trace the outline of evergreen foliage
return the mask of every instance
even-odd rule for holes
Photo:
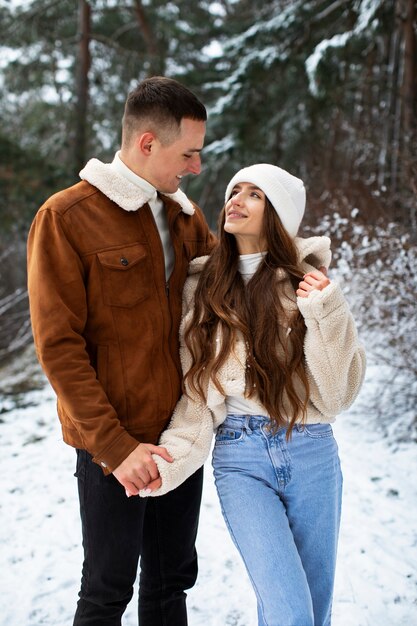
[[[417,111],[416,0],[264,0],[261,4],[252,0],[123,0],[28,0],[16,3],[0,0],[1,45],[0,78],[0,101],[2,125],[0,133],[0,256],[9,258],[10,245],[24,267],[24,240],[32,216],[48,195],[76,181],[79,164],[94,156],[110,161],[120,142],[120,124],[126,92],[139,80],[159,73],[183,81],[201,97],[210,112],[201,176],[185,179],[183,189],[202,206],[213,228],[222,205],[225,186],[232,174],[242,166],[261,161],[276,163],[302,177],[308,187],[307,231],[317,225],[331,232],[336,244],[351,246],[351,279],[355,278],[359,316],[366,333],[374,339],[378,323],[397,330],[402,339],[389,338],[391,363],[410,363],[417,348],[408,328],[413,306],[398,308],[398,299],[383,299],[384,286],[375,295],[373,321],[368,319],[364,302],[372,287],[367,278],[377,279],[378,262],[360,247],[383,242],[377,253],[384,266],[383,284],[395,284],[403,301],[410,302],[403,278],[394,272],[402,253],[389,240],[407,241],[407,255],[415,254],[417,227],[417,152],[416,115]],[[1,273],[0,301],[24,289],[24,272],[11,272],[4,263]],[[349,240],[340,220],[350,220],[354,209],[356,218]],[[6,340],[1,340],[2,316],[0,306],[0,354],[13,332],[8,325]],[[369,338],[372,354],[381,359],[380,349]]]

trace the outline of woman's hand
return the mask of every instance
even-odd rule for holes
[[[330,284],[330,280],[327,276],[327,269],[321,266],[319,270],[315,270],[306,274],[303,278],[303,280],[299,283],[299,287],[296,292],[296,296],[307,298],[310,292],[314,290],[318,290],[320,291]]]

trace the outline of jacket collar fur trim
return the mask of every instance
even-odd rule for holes
[[[94,158],[89,160],[83,169],[79,173],[80,178],[88,182],[99,189],[102,193],[126,211],[136,211],[149,201],[151,196],[149,196],[142,190],[111,167],[111,163],[106,164]],[[195,211],[193,205],[186,195],[180,189],[172,194],[162,194],[179,204],[183,212],[189,215],[193,215]]]

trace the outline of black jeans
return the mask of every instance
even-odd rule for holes
[[[113,475],[105,476],[99,466],[92,462],[90,454],[77,449],[77,472],[83,537],[84,559],[78,605],[74,620],[74,626],[120,626],[122,615],[132,596],[140,557],[139,604],[139,626],[187,626],[185,591],[193,586],[197,576],[197,556],[195,547],[202,490],[203,472],[201,468],[178,488],[163,496],[151,498],[126,497],[124,489]]]

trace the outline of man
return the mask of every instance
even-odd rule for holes
[[[77,449],[77,472],[84,553],[82,580],[74,626],[120,626],[122,615],[132,595],[139,557],[141,561],[139,596],[139,622],[141,626],[186,626],[185,590],[194,585],[198,569],[195,545],[202,484],[201,470],[195,474],[180,488],[160,498],[127,497],[127,493],[137,495],[140,489],[152,490],[161,484],[153,452],[169,460],[168,452],[155,446],[171,415],[181,391],[178,333],[181,313],[181,293],[190,260],[211,250],[215,242],[200,210],[178,189],[183,175],[201,173],[200,155],[205,137],[206,109],[191,91],[175,81],[159,76],[142,81],[128,96],[122,124],[122,146],[110,165],[92,158],[80,173],[81,182],[52,196],[37,212],[28,238],[28,282],[33,333],[38,357],[57,395],[64,441]]]

